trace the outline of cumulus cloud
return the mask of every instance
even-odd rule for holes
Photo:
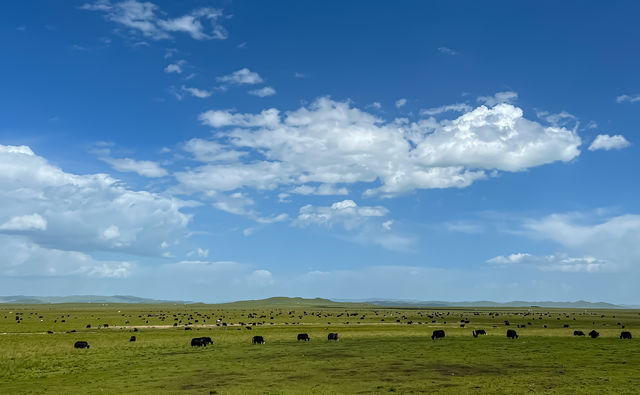
[[[271,96],[276,94],[276,90],[273,88],[269,86],[258,89],[249,91],[248,93],[255,96],[262,97],[266,97]]]
[[[527,253],[516,253],[505,256],[497,256],[488,260],[487,263],[498,267],[526,266],[536,268],[543,271],[580,272],[597,273],[615,270],[615,266],[605,260],[601,260],[591,256],[577,257],[571,257],[565,254],[554,254],[543,256],[538,256]]]
[[[136,191],[126,188],[121,182],[104,174],[79,175],[68,173],[50,164],[43,158],[35,154],[29,147],[0,145],[0,222],[9,228],[30,227],[32,231],[21,232],[28,242],[49,249],[87,253],[100,251],[119,252],[139,255],[156,256],[161,253],[161,243],[166,240],[176,240],[184,235],[191,216],[182,213],[180,209],[191,204],[166,196],[144,191]],[[24,213],[28,217],[17,218],[15,213]]]
[[[16,216],[12,217],[6,222],[0,225],[0,231],[18,231],[41,230],[46,230],[47,225],[47,221],[42,216],[36,213],[20,216]]]
[[[437,121],[432,118],[415,121],[387,122],[371,114],[351,106],[349,102],[339,102],[326,98],[320,98],[307,107],[281,114],[279,110],[273,108],[254,114],[237,113],[230,110],[210,110],[198,116],[202,123],[216,129],[216,150],[252,152],[252,160],[240,160],[224,164],[208,164],[176,173],[176,177],[184,191],[212,193],[248,187],[270,191],[286,184],[295,187],[311,183],[330,184],[351,184],[360,182],[377,185],[365,192],[389,197],[419,189],[465,187],[497,170],[514,172],[558,161],[568,162],[580,154],[581,139],[575,131],[556,126],[545,126],[525,118],[521,109],[503,102],[492,107],[480,106],[453,119]]]
[[[157,163],[152,161],[136,160],[129,158],[113,158],[108,156],[104,156],[99,158],[110,165],[116,170],[122,172],[134,172],[142,176],[153,178],[164,177],[168,175],[168,172]]]
[[[619,103],[628,102],[632,103],[640,101],[640,95],[629,95],[623,94],[625,95],[621,95],[616,98],[616,102]]]
[[[127,0],[119,2],[112,2],[108,0],[99,0],[82,5],[80,9],[105,13],[106,19],[126,28],[128,32],[155,40],[171,39],[174,32],[185,33],[197,40],[226,39],[228,35],[226,29],[218,23],[223,15],[222,10],[208,7],[194,10],[182,16],[174,18],[162,18],[166,14],[160,10],[158,6],[150,2],[142,2],[135,0]]]
[[[599,150],[603,150],[622,149],[628,147],[631,143],[622,135],[610,135],[602,134],[597,136],[591,144],[588,149],[591,151]]]
[[[258,84],[263,82],[263,80],[258,73],[250,71],[248,68],[243,68],[228,75],[216,78],[219,82],[238,85],[253,85]]]
[[[503,103],[511,103],[518,98],[518,93],[511,91],[504,91],[502,92],[498,92],[492,96],[482,96],[477,98],[477,101],[491,107]]]

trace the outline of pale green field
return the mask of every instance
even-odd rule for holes
[[[201,305],[0,305],[0,393],[242,393],[510,393],[621,393],[638,394],[640,386],[640,340],[619,340],[620,331],[625,330],[640,338],[640,312],[635,310],[473,309],[387,309],[366,307],[262,306],[235,308]],[[205,348],[191,348],[190,338],[210,335],[215,343]],[[602,336],[597,339],[572,336],[575,329],[587,332],[595,328]],[[434,329],[446,329],[446,339],[431,341],[430,335]],[[92,347],[88,350],[77,350],[72,347],[76,340],[87,340]],[[506,329],[517,329],[520,339],[511,341],[505,337]],[[263,335],[266,345],[251,345],[252,335]],[[473,338],[470,332],[475,328],[484,328],[489,335]],[[339,332],[340,342],[327,342],[327,332]],[[311,342],[296,342],[297,333],[309,333]],[[240,327],[238,322],[259,323],[250,330]],[[129,343],[130,335],[137,335],[138,342]],[[109,328],[97,328],[107,323]]]

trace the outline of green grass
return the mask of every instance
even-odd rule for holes
[[[338,307],[242,305],[236,308],[207,305],[60,305],[0,306],[0,394],[25,393],[269,393],[531,393],[637,393],[640,383],[640,340],[618,340],[620,330],[630,330],[635,337],[640,337],[640,313],[636,310],[477,309],[390,309],[345,305]],[[209,336],[214,339],[214,346],[192,349],[189,344],[191,337]],[[573,337],[573,329],[588,331],[595,328],[602,334],[598,339]],[[432,341],[429,336],[434,329],[446,329],[446,339]],[[77,340],[87,340],[92,347],[88,350],[75,350],[72,344]],[[518,330],[521,339],[511,341],[504,336],[507,328]],[[268,342],[264,345],[251,345],[252,335],[263,335]],[[472,328],[484,328],[489,334],[476,339],[471,336]],[[239,322],[265,322],[249,330],[236,326]],[[296,333],[309,333],[311,342],[296,342]],[[328,342],[327,332],[340,332],[340,342]],[[215,326],[218,317],[229,326]],[[137,343],[128,342],[130,335],[137,335]],[[183,326],[190,322],[193,329],[187,332]],[[16,312],[22,313],[20,323],[15,320]],[[110,328],[96,328],[107,322]],[[461,320],[470,320],[461,329]]]

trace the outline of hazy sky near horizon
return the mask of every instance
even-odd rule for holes
[[[275,296],[441,300],[582,300],[640,304],[640,157],[638,152],[640,103],[639,4],[635,2],[435,2],[165,1],[50,1],[0,3],[0,295],[130,294],[139,296],[212,302]]]

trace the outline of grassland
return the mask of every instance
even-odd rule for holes
[[[268,305],[259,302],[223,305],[116,304],[0,305],[0,393],[220,393],[497,393],[595,393],[636,394],[640,383],[640,310],[590,310],[465,308],[453,309],[404,309],[298,300]],[[207,348],[190,348],[190,338],[210,335],[215,343]],[[575,329],[587,332],[594,328],[602,335],[596,339],[572,336]],[[445,329],[446,339],[431,341],[430,335],[434,329]],[[88,350],[73,349],[76,340],[87,340],[92,347]],[[505,338],[506,329],[516,329],[520,337],[517,341]],[[265,336],[266,345],[251,345],[253,335]],[[624,341],[618,338],[622,330],[629,330],[636,338]],[[327,342],[327,332],[339,332],[340,342]],[[297,333],[309,333],[311,342],[296,342]],[[471,331],[485,328],[487,335],[473,339]],[[136,335],[137,342],[129,342],[130,335]]]

